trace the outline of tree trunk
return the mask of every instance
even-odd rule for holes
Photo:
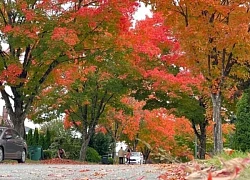
[[[198,154],[199,152],[199,158],[201,159],[205,159],[206,149],[206,134],[201,132],[201,135],[199,141],[200,145],[199,143],[199,149]]]
[[[145,146],[142,150],[142,152],[144,157],[145,163],[149,163],[148,160],[149,160],[149,156],[151,152],[151,150]]]
[[[25,112],[24,114],[22,107],[21,109],[21,106],[15,106],[15,110],[14,111],[8,106],[6,106],[8,113],[10,117],[10,119],[14,126],[14,128],[20,135],[22,137],[25,139],[26,138],[25,135],[26,135],[24,123],[26,116]],[[17,104],[15,101],[14,104]]]
[[[114,137],[113,141],[112,154],[112,158],[114,159],[116,155],[116,141]]]
[[[25,135],[26,135],[24,123],[24,119],[18,118],[16,118],[13,122],[13,118],[12,120],[14,127],[14,128],[20,135],[22,137],[25,139],[26,139]]]
[[[205,159],[206,149],[206,129],[208,122],[207,124],[207,120],[205,120],[205,121],[199,124],[200,128],[199,144],[199,149],[198,151],[200,160],[201,159]]]
[[[222,152],[223,148],[222,130],[221,113],[221,93],[219,92],[215,93],[212,93],[211,95],[213,106],[213,113],[214,131],[214,154],[220,154]]]
[[[80,155],[79,160],[81,161],[85,161],[86,159],[86,154],[88,145],[90,140],[90,136],[86,137],[88,138],[83,137],[83,140],[80,152]]]

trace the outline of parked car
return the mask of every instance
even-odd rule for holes
[[[130,160],[130,164],[143,164],[144,160],[143,158],[143,154],[140,152],[131,152]]]
[[[13,129],[14,128],[0,126],[0,162],[1,162],[6,159],[17,160],[19,164],[20,163],[24,163],[26,161],[27,147],[26,141],[19,135],[17,131]]]

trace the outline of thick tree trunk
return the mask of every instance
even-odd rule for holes
[[[206,149],[206,127],[204,128],[199,129],[201,130],[201,132],[199,140],[199,149],[198,151],[200,160],[201,159],[205,159]]]
[[[113,140],[112,154],[112,158],[114,159],[116,155],[116,142],[118,142],[114,139]]]
[[[221,114],[221,93],[219,92],[217,93],[212,93],[211,95],[213,106],[213,112],[214,130],[214,153],[217,154],[221,153],[223,149],[222,129]]]
[[[193,120],[192,122],[192,126],[194,130],[195,134],[198,139],[198,158],[203,159],[205,159],[206,149],[206,134],[207,120],[206,120],[203,122],[199,123],[199,130],[197,130],[196,125]]]
[[[26,119],[17,118],[13,120],[12,118],[12,120],[14,127],[14,128],[20,135],[22,137],[25,139],[26,138],[25,135],[26,134],[25,130],[24,121]]]
[[[151,162],[148,162],[150,153],[151,153],[151,150],[145,146],[143,150],[142,148],[142,152],[144,157],[145,163],[149,163]]]
[[[86,137],[88,138],[83,137],[83,140],[80,152],[80,155],[79,160],[81,161],[85,161],[86,159],[86,154],[88,145],[90,140],[90,136]]]
[[[4,94],[2,92],[2,96],[3,96],[5,101],[6,107],[8,114],[10,117],[10,119],[14,126],[14,129],[19,133],[21,137],[25,138],[25,133],[26,135],[24,123],[26,116],[26,114],[23,109],[23,100],[22,102],[21,98],[16,98],[14,102],[14,110],[12,107],[10,103],[10,101],[8,101],[8,97]]]

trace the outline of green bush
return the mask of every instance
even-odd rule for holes
[[[88,146],[93,148],[98,152],[100,156],[108,154],[110,151],[110,146],[112,142],[112,139],[109,134],[105,134],[100,132],[95,134],[91,137],[91,138]]]
[[[91,162],[99,163],[101,161],[101,157],[100,156],[96,150],[90,147],[88,147],[86,153],[86,161]]]
[[[45,159],[51,159],[53,156],[53,151],[51,150],[43,150],[44,158]]]
[[[64,148],[69,159],[77,160],[79,159],[80,149],[81,151],[81,146],[79,145],[74,145],[66,146],[65,144],[65,148]]]
[[[250,103],[249,105],[250,99],[250,89],[244,91],[242,98],[238,101],[238,102],[236,106],[237,110],[236,115],[237,118],[235,124],[236,132],[235,130],[234,141],[234,148],[238,150],[240,150],[244,152],[248,152],[250,149],[250,125],[249,127],[250,119]]]
[[[109,156],[108,160],[108,164],[113,164],[114,162],[113,158],[110,158]]]

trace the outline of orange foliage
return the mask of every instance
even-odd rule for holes
[[[224,138],[223,137],[223,142],[225,142],[226,141],[225,136],[233,133],[235,128],[234,124],[233,124],[226,123],[222,124],[222,131]],[[207,127],[207,138],[209,139],[213,139],[214,124],[213,120],[212,123],[211,121]]]
[[[73,64],[70,64],[67,66],[60,67],[55,69],[53,72],[54,78],[56,83],[59,85],[67,86],[69,89],[73,82],[74,83],[76,79],[78,79],[83,82],[87,80],[87,77],[88,73],[94,72],[96,69],[96,67],[94,66],[85,66],[84,63],[79,63],[77,62]]]
[[[51,39],[54,40],[59,41],[61,40],[67,44],[71,46],[72,46],[76,45],[79,41],[79,40],[75,31],[75,30],[64,28],[56,27],[58,28],[55,28],[52,34]]]
[[[2,83],[7,82],[12,85],[18,84],[22,81],[24,80],[22,79],[20,79],[19,76],[22,72],[22,69],[20,65],[15,64],[11,64],[7,67],[8,68],[2,71],[0,76],[0,80]]]
[[[115,120],[119,125],[117,130],[121,133],[126,134],[131,141],[132,141],[137,137],[143,141],[148,143],[153,149],[153,151],[158,151],[158,147],[164,149],[168,152],[175,156],[183,156],[187,157],[191,159],[193,155],[191,150],[185,145],[179,145],[175,138],[176,136],[181,137],[185,139],[185,141],[193,142],[194,136],[192,128],[190,123],[187,119],[183,118],[177,118],[169,111],[163,108],[152,110],[141,110],[145,102],[140,102],[130,97],[126,97],[122,99],[122,102],[133,108],[133,115],[127,115],[122,111],[115,111],[115,109],[110,109],[108,115],[107,120],[102,125],[109,129],[113,129],[115,126]],[[139,146],[143,146],[141,143]]]
[[[64,128],[66,129],[70,129],[72,126],[73,128],[76,123],[77,126],[79,126],[81,125],[81,122],[79,121],[75,121],[75,124],[74,124],[71,120],[68,112],[70,111],[66,111],[66,114],[64,118],[63,125],[64,123]]]

